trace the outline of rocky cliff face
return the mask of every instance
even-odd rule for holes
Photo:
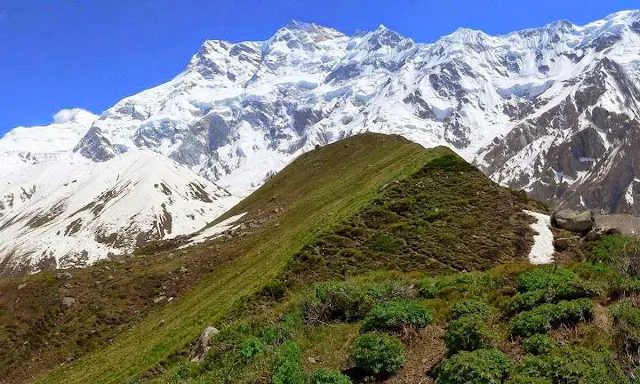
[[[238,197],[247,195],[300,153],[364,131],[399,134],[425,146],[447,145],[474,163],[498,183],[527,190],[531,195],[563,205],[582,206],[597,210],[640,214],[637,158],[640,105],[640,11],[624,11],[580,27],[564,20],[541,27],[495,36],[463,28],[430,44],[418,43],[382,26],[374,31],[347,36],[338,31],[313,24],[291,22],[265,41],[233,43],[219,40],[205,41],[183,71],[169,82],[124,99],[80,127],[81,132],[62,152],[50,150],[47,145],[38,145],[38,150],[12,150],[11,133],[0,141],[3,156],[0,165],[0,178],[16,163],[25,164],[45,162],[72,151],[93,162],[106,164],[141,149],[154,151]]]

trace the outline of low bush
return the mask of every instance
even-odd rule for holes
[[[479,316],[484,319],[488,319],[493,313],[493,309],[487,304],[479,300],[473,299],[462,301],[455,304],[452,309],[452,317],[454,320],[463,317],[473,315]]]
[[[535,355],[539,355],[546,354],[552,351],[556,345],[548,336],[541,334],[537,334],[527,338],[522,342],[522,346],[525,352]]]
[[[472,352],[459,352],[439,365],[434,371],[437,384],[501,384],[507,379],[511,368],[511,363],[508,357],[503,353],[497,350],[489,349],[480,349]]]
[[[640,363],[640,308],[635,307],[630,301],[623,301],[616,304],[610,308],[610,312],[614,319],[616,325],[615,329],[614,338],[615,347],[621,355],[625,356],[636,364]]]
[[[602,237],[593,248],[590,255],[591,261],[604,263],[610,266],[623,276],[630,277],[635,277],[640,275],[640,241],[632,237],[623,235],[611,235]]]
[[[549,267],[539,267],[531,271],[523,273],[517,277],[517,287],[520,292],[528,292],[536,290],[545,289],[575,280],[576,276],[574,272],[562,267],[552,269]]]
[[[492,345],[492,337],[488,327],[485,321],[481,316],[476,315],[474,316],[466,316],[450,322],[447,328],[444,339],[450,354],[463,350],[469,351],[488,348]]]
[[[544,304],[532,310],[523,312],[513,317],[510,322],[511,335],[516,336],[522,336],[527,337],[535,334],[548,332],[552,327],[563,324],[568,325],[587,320],[590,318],[593,311],[594,305],[593,301],[589,299],[579,299],[571,301],[562,301],[556,304]]]
[[[254,336],[250,336],[240,344],[240,354],[246,361],[257,355],[266,352],[267,344],[259,338]]]
[[[352,358],[356,366],[366,372],[374,374],[385,373],[395,373],[403,366],[406,360],[404,348],[401,342],[397,338],[387,335],[369,333],[359,336],[356,340],[352,353]]]
[[[382,303],[376,304],[365,318],[363,324],[363,331],[382,330],[399,330],[406,327],[415,328],[423,328],[433,320],[433,315],[429,309],[415,302],[405,301],[391,301]]]
[[[310,380],[310,384],[352,384],[351,380],[345,375],[335,370],[328,370],[320,369],[315,371]]]
[[[553,383],[550,379],[542,378],[532,377],[521,375],[517,375],[504,383],[506,384],[553,384]]]
[[[515,369],[515,374],[546,379],[559,384],[623,384],[628,382],[622,371],[608,352],[598,352],[585,348],[568,346],[556,348],[549,354],[537,356],[526,356],[521,365]]]
[[[438,289],[436,283],[433,279],[422,279],[417,283],[418,292],[419,296],[423,298],[430,299],[435,298],[438,293]]]
[[[304,373],[302,358],[302,353],[298,345],[290,341],[286,341],[278,350],[275,357],[275,365],[272,380],[272,384],[307,384],[307,378]]]
[[[405,299],[415,297],[415,290],[411,287],[396,283],[382,284],[359,284],[340,282],[328,282],[314,285],[310,296],[302,303],[305,321],[311,324],[315,324],[330,321],[345,321],[349,322],[363,319],[376,303],[388,301],[394,299]]]
[[[556,303],[563,300],[572,300],[596,296],[595,292],[580,282],[576,281],[563,282],[551,287],[516,294],[510,301],[508,305],[508,311],[511,313],[516,313],[521,311],[530,310],[544,303]]]

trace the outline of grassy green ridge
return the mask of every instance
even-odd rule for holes
[[[134,328],[117,337],[111,344],[53,372],[39,381],[43,383],[119,383],[142,373],[170,356],[195,339],[205,326],[214,322],[228,311],[237,300],[250,295],[275,278],[292,256],[317,235],[356,212],[376,195],[381,187],[393,180],[401,179],[412,174],[429,161],[452,152],[444,147],[428,150],[399,137],[374,134],[364,134],[324,147],[302,156],[220,219],[243,212],[255,213],[269,208],[272,201],[286,208],[278,221],[279,225],[259,233],[247,248],[239,249],[237,258],[222,266],[204,279],[187,294],[146,318]]]

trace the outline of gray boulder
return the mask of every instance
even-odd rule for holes
[[[75,304],[75,298],[71,297],[64,297],[62,300],[62,305],[67,308],[70,307]]]
[[[589,211],[576,211],[569,209],[564,209],[553,213],[551,220],[552,225],[572,232],[584,234],[588,233],[594,227],[594,219],[592,213]]]
[[[206,356],[211,347],[211,340],[214,336],[220,332],[218,329],[212,326],[209,326],[203,331],[198,340],[196,344],[192,350],[190,356],[192,362],[200,363]]]
[[[568,237],[558,238],[554,240],[554,245],[557,250],[561,251],[565,250],[569,248],[573,248],[579,245],[580,243],[580,236],[571,236],[573,237]]]
[[[60,272],[56,274],[57,281],[58,280],[65,280],[70,279],[74,276],[71,273],[67,272]]]

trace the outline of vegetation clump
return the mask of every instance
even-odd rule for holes
[[[429,309],[415,302],[407,301],[390,301],[384,303],[376,304],[365,318],[363,324],[363,330],[368,331],[379,330],[383,331],[388,330],[399,330],[403,328],[414,328],[416,329],[423,328],[433,320],[433,315]]]
[[[368,333],[357,337],[352,353],[352,358],[356,366],[364,371],[372,374],[389,373],[396,373],[406,362],[404,347],[398,338],[383,334]]]
[[[303,304],[303,309],[306,321],[311,324],[315,324],[328,321],[357,321],[365,317],[371,310],[375,304],[395,299],[411,298],[415,292],[398,284],[366,284],[362,285],[340,282],[329,282],[314,285],[311,295]]]
[[[272,384],[307,384],[307,377],[305,376],[302,361],[302,353],[298,345],[290,341],[288,341],[281,346],[276,355],[274,373],[272,379]]]
[[[588,320],[590,318],[594,308],[593,300],[589,299],[579,299],[571,301],[562,301],[556,304],[544,304],[532,310],[523,312],[516,315],[511,319],[510,324],[511,334],[514,336],[522,336],[526,337],[540,333],[546,333],[555,326],[562,324],[569,325]]]
[[[524,351],[530,354],[535,355],[541,355],[546,354],[552,351],[556,346],[555,342],[552,341],[547,335],[541,334],[535,334],[523,340],[522,345]]]
[[[450,322],[445,333],[444,340],[450,354],[452,354],[462,350],[471,351],[478,349],[485,349],[491,347],[493,338],[488,326],[484,319],[478,315],[472,315],[459,318]]]
[[[466,316],[478,316],[486,320],[492,315],[493,311],[491,307],[487,304],[482,301],[475,299],[469,299],[457,303],[453,306],[451,315],[453,320],[459,319]]]
[[[456,354],[439,365],[435,370],[436,380],[436,384],[501,384],[507,379],[511,368],[511,360],[503,353],[494,349],[480,349],[472,352],[463,351]]]
[[[349,377],[336,370],[328,370],[320,369],[315,371],[310,380],[310,384],[350,384],[352,383]]]
[[[599,352],[581,347],[566,346],[553,349],[550,353],[537,356],[528,355],[519,366],[515,369],[516,373],[529,377],[546,379],[555,383],[578,384],[623,384],[629,382],[618,365],[608,352]]]
[[[590,257],[591,261],[603,263],[611,266],[621,275],[625,277],[636,277],[640,276],[640,241],[634,237],[622,235],[609,235],[603,237],[593,248]]]

